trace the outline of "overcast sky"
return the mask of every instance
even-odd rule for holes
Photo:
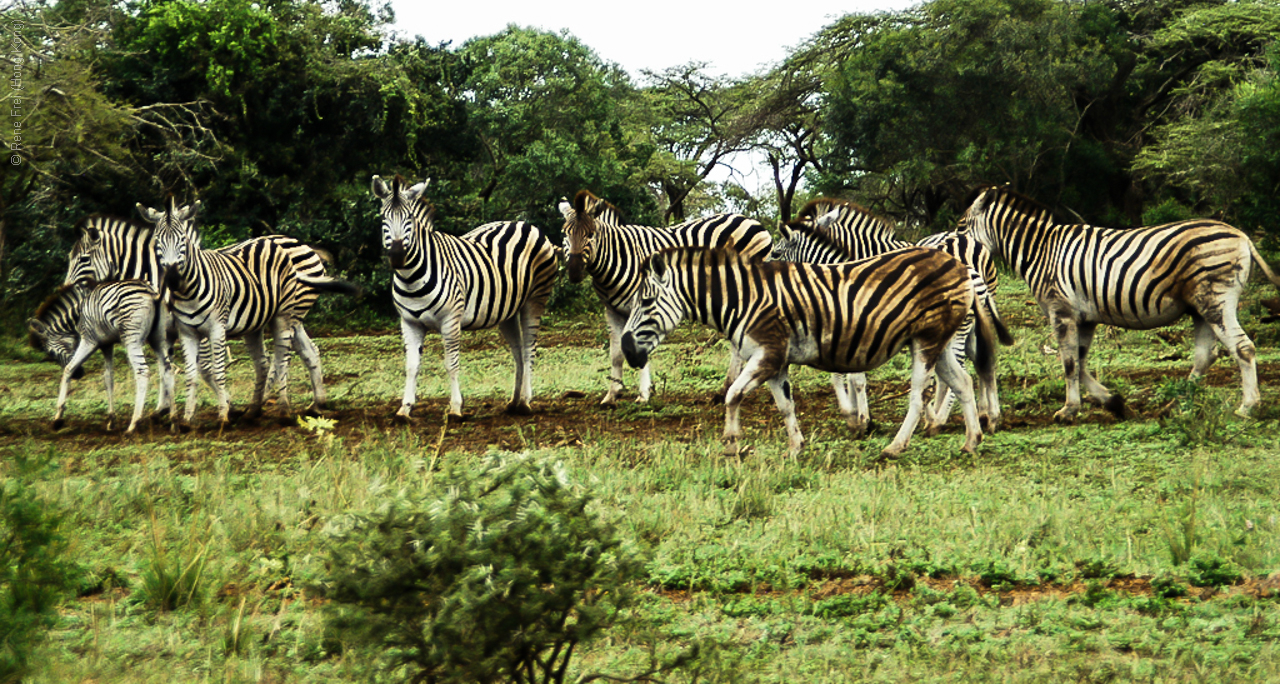
[[[604,60],[617,63],[637,78],[641,69],[659,70],[696,61],[710,63],[710,73],[738,77],[779,62],[793,48],[842,15],[854,12],[898,11],[920,3],[906,0],[847,0],[843,3],[818,0],[785,0],[762,3],[650,0],[643,2],[588,2],[581,0],[449,0],[424,2],[420,0],[391,0],[397,17],[395,30],[406,37],[421,36],[432,44],[450,40],[456,48],[469,38],[497,34],[509,24],[558,32],[565,28]]]

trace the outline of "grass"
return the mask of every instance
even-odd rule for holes
[[[339,423],[333,431],[295,424],[172,435],[162,429],[130,438],[101,434],[101,383],[91,375],[75,385],[68,411],[81,425],[52,438],[45,433],[58,383],[53,367],[29,355],[1,365],[0,475],[9,477],[6,454],[44,455],[62,466],[36,488],[69,515],[69,542],[86,578],[42,650],[32,682],[367,682],[369,666],[324,629],[326,527],[346,511],[372,509],[396,493],[428,490],[443,465],[474,463],[490,449],[526,450],[562,460],[631,542],[648,553],[648,576],[632,624],[582,652],[572,674],[631,672],[648,658],[698,644],[698,659],[667,681],[810,682],[1280,681],[1280,505],[1274,475],[1280,468],[1277,383],[1264,381],[1260,419],[1246,422],[1229,414],[1239,397],[1238,373],[1220,360],[1207,384],[1190,389],[1147,374],[1159,370],[1180,378],[1189,368],[1189,334],[1178,345],[1128,330],[1099,334],[1091,365],[1103,381],[1122,386],[1144,417],[1119,424],[1092,407],[1078,426],[1044,424],[1062,402],[1061,368],[1042,348],[1054,343],[1023,285],[1009,279],[1002,285],[1000,305],[1020,341],[1001,355],[1002,398],[1011,428],[986,438],[977,457],[960,454],[958,425],[933,440],[918,434],[901,460],[886,467],[872,464],[903,414],[903,399],[872,401],[880,431],[862,443],[847,438],[823,372],[793,370],[808,447],[799,459],[787,459],[784,432],[767,393],[759,389],[743,411],[751,453],[739,460],[720,456],[722,409],[700,398],[719,387],[726,347],[703,331],[685,327],[654,356],[655,402],[608,411],[595,406],[608,372],[599,317],[548,322],[535,376],[543,414],[510,423],[493,420],[510,393],[510,360],[496,333],[474,333],[463,354],[463,391],[474,420],[440,430],[446,385],[437,342],[426,347],[415,426],[389,424],[404,379],[398,334],[319,339]],[[895,395],[907,375],[901,359],[871,376],[873,398]],[[1273,332],[1243,314],[1272,378],[1280,367]],[[248,396],[248,363],[233,364],[234,399]],[[305,406],[305,380],[295,362],[294,401]],[[208,389],[202,389],[203,417],[211,416]]]

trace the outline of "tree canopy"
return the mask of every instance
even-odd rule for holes
[[[128,214],[135,202],[156,202],[168,194],[202,201],[211,244],[271,233],[293,234],[334,254],[334,271],[364,283],[373,294],[362,303],[341,304],[375,317],[390,312],[369,178],[373,173],[430,179],[440,227],[458,234],[488,220],[525,218],[559,239],[558,200],[587,188],[618,206],[630,221],[659,224],[733,207],[772,224],[818,193],[849,197],[912,228],[946,230],[974,184],[1007,183],[1068,215],[1103,225],[1136,225],[1170,212],[1220,216],[1262,235],[1280,235],[1276,187],[1280,182],[1280,8],[1266,1],[1112,0],[933,0],[904,11],[846,15],[814,30],[773,69],[737,78],[714,76],[697,62],[632,76],[571,34],[511,25],[494,35],[437,45],[391,33],[391,8],[380,0],[29,0],[5,14],[4,54],[15,78],[4,84],[23,112],[2,139],[19,161],[0,170],[0,280],[8,318],[21,316],[59,281],[77,218],[90,213]],[[756,189],[741,182],[750,168],[762,169],[769,182]]]

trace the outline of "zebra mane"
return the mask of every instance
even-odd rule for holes
[[[36,319],[42,319],[51,310],[57,307],[66,297],[69,292],[75,291],[78,287],[76,283],[68,283],[59,287],[42,302],[37,308],[32,317]],[[96,282],[88,286],[91,287],[96,286]]]
[[[807,202],[796,215],[796,222],[804,220],[811,222],[824,215],[839,210],[843,216],[860,215],[869,219],[869,223],[863,227],[873,234],[888,239],[896,239],[896,227],[893,221],[875,213],[859,204],[848,200],[826,197],[820,197]]]
[[[576,194],[573,203],[574,209],[578,216],[594,220],[595,218],[589,208],[600,207],[594,214],[601,214],[611,212],[619,224],[623,223],[622,214],[615,205],[595,195],[589,190],[583,189]]]
[[[424,199],[420,196],[407,205],[408,210],[416,218],[423,218],[424,221],[428,222],[434,219],[436,208],[434,204]],[[402,175],[398,174],[392,179],[391,188],[391,206],[407,206],[401,199],[404,189],[412,186]],[[329,261],[326,252],[322,260]]]
[[[792,232],[800,235],[807,240],[850,257],[847,246],[841,241],[836,239],[826,231],[808,220],[797,219],[785,224]]]
[[[1041,203],[1006,186],[989,185],[977,186],[969,195],[965,203],[966,209],[972,208],[975,203],[983,193],[987,193],[988,203],[995,202],[1002,204],[1017,212],[1047,219],[1051,222],[1055,222],[1052,209]]]

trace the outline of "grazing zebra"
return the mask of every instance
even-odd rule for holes
[[[135,377],[135,397],[134,410],[126,433],[133,433],[142,415],[149,378],[149,370],[143,346],[150,345],[162,369],[157,412],[162,413],[172,410],[173,376],[170,368],[166,330],[168,317],[156,291],[149,283],[138,279],[96,284],[90,288],[65,284],[43,303],[28,322],[32,345],[52,355],[63,367],[54,425],[55,430],[61,427],[71,379],[82,378],[84,361],[95,351],[101,349],[105,360],[104,380],[108,406],[108,431],[114,428],[114,344],[122,343]]]
[[[724,249],[678,248],[661,251],[650,258],[620,343],[630,365],[640,368],[667,333],[685,318],[696,320],[727,336],[741,351],[745,366],[726,394],[725,452],[736,454],[740,437],[739,412],[744,395],[766,380],[788,427],[790,454],[797,455],[805,442],[797,423],[788,376],[789,364],[798,363],[831,372],[864,372],[879,367],[909,342],[913,360],[909,410],[897,437],[883,450],[882,457],[896,456],[905,449],[923,410],[923,388],[933,368],[958,395],[967,426],[963,451],[974,452],[982,438],[970,380],[948,348],[974,303],[975,293],[966,266],[937,249],[908,248],[856,262],[817,264],[754,260]],[[978,308],[978,323],[990,333],[992,322],[985,309]]]
[[[190,422],[195,412],[199,377],[203,376],[216,393],[220,423],[229,423],[229,399],[226,387],[226,339],[242,336],[255,367],[255,394],[246,415],[253,417],[260,415],[268,373],[268,361],[263,348],[263,333],[269,329],[274,339],[277,379],[284,375],[279,365],[292,346],[304,289],[311,288],[351,293],[351,284],[327,278],[311,278],[295,271],[290,250],[275,240],[248,240],[232,250],[204,250],[200,244],[200,234],[193,221],[200,204],[178,207],[172,198],[163,212],[138,204],[139,213],[154,226],[154,238],[163,292],[174,319],[187,362],[188,390],[185,421]],[[208,343],[207,353],[201,353],[202,340]]]
[[[398,175],[389,185],[376,175],[372,179],[372,193],[381,200],[382,240],[393,270],[393,299],[400,316],[406,355],[406,380],[402,404],[396,415],[407,420],[416,399],[416,381],[424,336],[428,329],[438,330],[443,338],[445,361],[450,383],[449,417],[462,418],[462,397],[458,381],[461,331],[498,327],[510,349],[515,363],[515,385],[507,413],[529,415],[532,396],[532,364],[543,312],[559,269],[559,250],[533,225],[522,222],[496,222],[485,224],[458,238],[433,229],[435,207],[421,198],[429,181],[410,186]]]
[[[1214,340],[1222,342],[1242,372],[1243,400],[1236,413],[1246,417],[1259,400],[1254,344],[1237,322],[1238,297],[1249,278],[1251,263],[1256,262],[1270,281],[1280,288],[1279,280],[1243,232],[1218,220],[1198,219],[1135,229],[1109,229],[1080,224],[1058,224],[1046,207],[1005,187],[980,186],[960,223],[960,231],[972,235],[1011,266],[1027,282],[1056,335],[1066,378],[1066,401],[1054,420],[1074,421],[1080,409],[1082,383],[1090,397],[1118,417],[1124,417],[1124,400],[1099,383],[1087,369],[1086,358],[1099,323],[1132,329],[1151,329],[1171,324],[1185,314],[1192,317],[1195,333],[1195,349],[1190,378],[1200,378],[1214,359]]]
[[[79,237],[71,250],[65,283],[90,284],[94,282],[121,279],[144,279],[159,290],[161,272],[152,228],[127,219],[92,214],[81,220],[76,227]],[[356,294],[360,288],[326,276],[324,263],[328,254],[286,236],[276,235],[248,240],[218,250],[232,255],[262,241],[269,241],[286,250],[295,273],[318,286],[293,289],[294,299],[285,306],[296,321],[293,330],[293,350],[297,351],[308,371],[314,399],[305,412],[314,414],[323,410],[327,399],[318,350],[301,322],[323,290]],[[273,360],[267,382],[270,389],[287,409],[289,350],[284,348],[282,357]],[[202,342],[202,354],[207,354],[207,342]],[[202,373],[208,366],[207,362],[201,362]]]
[[[616,404],[618,395],[623,386],[622,375],[624,360],[620,345],[622,330],[629,313],[634,294],[640,286],[640,274],[646,259],[660,249],[683,246],[732,247],[746,257],[767,255],[771,244],[769,233],[759,222],[741,215],[723,214],[689,221],[667,228],[623,224],[617,207],[585,190],[577,192],[572,205],[563,199],[558,207],[563,215],[569,280],[577,284],[590,274],[596,294],[604,304],[606,319],[610,333],[610,384],[601,404],[611,406]],[[651,391],[650,368],[646,365],[640,368],[639,402],[648,402]],[[736,349],[731,352],[729,378],[736,377],[741,361]]]
[[[776,260],[833,263],[863,259],[914,245],[896,237],[892,223],[849,201],[820,197],[806,204],[792,221],[780,225],[780,238],[775,242],[771,257]],[[990,253],[975,240],[951,232],[925,237],[918,245],[939,249],[957,258],[969,267],[978,302],[988,309],[1001,343],[1012,344],[1013,340],[996,309],[992,294],[997,276]],[[978,410],[984,429],[997,430],[1001,422],[994,352],[986,353],[979,347],[995,343],[981,336],[970,316],[951,347],[959,360],[966,356],[974,361],[978,376]],[[833,377],[832,381],[841,410],[855,435],[865,432],[869,419],[865,376],[853,374],[845,378]],[[937,382],[932,408],[926,412],[925,423],[929,432],[937,432],[948,418],[954,397],[945,383]]]

